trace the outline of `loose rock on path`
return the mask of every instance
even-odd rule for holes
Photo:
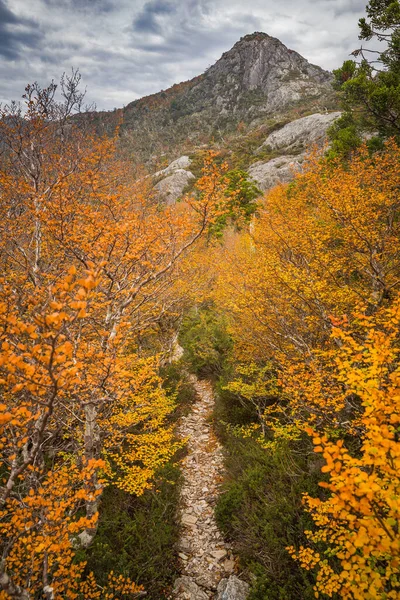
[[[211,428],[210,419],[214,404],[214,396],[211,384],[207,381],[199,381],[196,377],[191,376],[198,398],[190,414],[182,418],[179,428],[179,436],[188,439],[188,453],[183,462],[182,467],[184,482],[181,493],[181,514],[182,532],[179,545],[179,555],[181,563],[181,576],[175,583],[173,595],[174,600],[245,600],[248,590],[248,584],[239,580],[233,573],[235,569],[235,561],[230,545],[225,542],[217,526],[214,516],[214,508],[219,491],[223,470],[223,457],[222,450]]]

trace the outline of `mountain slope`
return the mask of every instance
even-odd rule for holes
[[[256,125],[266,118],[283,115],[295,107],[311,113],[330,105],[332,96],[331,75],[319,67],[311,64],[296,52],[287,48],[282,42],[264,33],[255,33],[242,38],[211,67],[202,75],[187,82],[176,85],[169,89],[130,103],[122,110],[123,122],[121,136],[124,143],[140,160],[147,160],[153,155],[160,156],[163,152],[174,153],[174,149],[189,150],[235,130],[240,122]],[[108,130],[116,123],[120,111],[112,113],[92,113],[92,119]]]

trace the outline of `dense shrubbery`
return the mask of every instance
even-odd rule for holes
[[[127,576],[143,585],[147,593],[146,597],[150,600],[160,600],[168,598],[168,593],[177,574],[177,556],[176,545],[179,533],[179,526],[176,515],[179,494],[180,472],[176,463],[171,463],[161,470],[153,490],[147,490],[141,497],[136,497],[114,488],[108,488],[104,494],[98,531],[93,544],[86,556],[88,570],[93,571],[100,586],[105,582],[109,571]]]
[[[230,314],[229,326],[234,343],[234,370],[227,386],[244,403],[253,406],[259,417],[259,424],[240,423],[242,434],[257,435],[266,468],[254,484],[251,472],[238,476],[221,509],[230,528],[239,520],[234,535],[240,551],[242,537],[256,530],[241,552],[251,569],[251,560],[246,558],[246,545],[257,562],[262,561],[274,576],[276,587],[270,591],[262,574],[264,597],[307,597],[309,572],[315,576],[314,597],[340,597],[346,600],[383,600],[399,597],[399,542],[400,456],[398,444],[399,355],[398,326],[400,318],[399,287],[399,147],[391,140],[372,155],[364,145],[348,164],[315,159],[290,187],[281,186],[270,192],[249,236],[237,237],[215,262],[222,272],[215,291],[219,310]],[[300,444],[306,432],[314,440],[316,454],[321,456],[320,486],[309,492],[315,483],[303,461],[312,450]],[[279,558],[274,568],[274,539],[271,532],[277,532],[278,549],[287,548],[305,572],[304,579],[290,579],[299,567],[285,563],[285,579],[280,581],[279,565],[287,559]],[[312,527],[303,522],[295,533],[289,515],[296,514],[303,493],[304,508],[312,519]],[[261,514],[252,491],[262,485]],[[249,438],[245,437],[237,457],[244,462]],[[237,411],[235,403],[227,411],[226,421]],[[281,483],[288,496],[279,494]],[[268,527],[257,525],[264,517]],[[289,518],[281,530],[277,524]],[[273,445],[268,437],[274,432]]]
[[[182,361],[170,363],[161,368],[160,375],[163,381],[163,386],[168,394],[174,396],[176,400],[176,408],[171,418],[176,421],[180,413],[187,410],[195,400],[195,391],[193,385],[188,378]]]
[[[0,491],[0,515],[1,527],[0,598],[11,597],[100,598],[95,578],[80,579],[85,565],[74,560],[79,545],[88,549],[96,536],[102,492],[108,485],[137,496],[154,489],[154,479],[181,446],[173,432],[174,401],[163,388],[159,372],[160,360],[168,353],[170,340],[165,339],[164,323],[175,323],[187,303],[182,266],[224,211],[230,209],[227,185],[211,154],[206,157],[207,168],[196,184],[198,193],[179,204],[166,206],[155,202],[150,180],[136,177],[117,149],[118,138],[100,138],[69,118],[81,108],[84,95],[79,92],[80,74],[73,72],[71,77],[61,79],[61,102],[56,102],[56,84],[43,89],[37,83],[26,87],[24,108],[16,103],[0,108],[1,159],[0,164],[0,272],[0,390],[3,401],[0,406],[0,463],[3,479]],[[100,593],[103,600],[118,592],[120,598],[138,591],[133,581],[111,580]]]
[[[195,373],[200,377],[210,377],[215,378],[222,372],[223,364],[227,353],[231,347],[232,342],[226,328],[226,318],[213,309],[212,305],[205,305],[192,309],[185,318],[182,325],[180,336],[181,343],[184,348],[184,359],[187,363],[191,371]]]
[[[283,444],[271,451],[266,451],[254,439],[237,436],[232,431],[232,427],[248,425],[257,420],[249,405],[244,405],[230,393],[221,391],[218,395],[215,416],[218,432],[225,445],[227,478],[216,508],[216,516],[219,527],[232,542],[241,560],[241,566],[251,574],[252,585],[250,600],[286,600],[294,598],[310,599],[314,597],[312,588],[315,578],[295,564],[287,552],[286,546],[304,541],[304,529],[310,528],[312,522],[302,506],[302,494],[306,491],[311,494],[318,493],[319,474],[309,442],[303,440],[294,444]]]

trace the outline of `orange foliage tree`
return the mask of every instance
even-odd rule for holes
[[[43,89],[36,85],[26,88],[26,113],[17,105],[3,108],[0,124],[3,153],[0,169],[1,216],[0,264],[3,275],[0,288],[0,384],[4,398],[1,417],[2,486],[0,490],[2,517],[3,559],[0,566],[0,585],[7,597],[26,597],[41,590],[49,599],[64,594],[72,598],[75,573],[71,558],[77,545],[89,546],[96,532],[99,501],[104,484],[111,482],[129,492],[139,494],[151,485],[152,474],[173,455],[178,445],[166,420],[174,406],[159,383],[157,357],[140,349],[139,337],[152,330],[179,302],[179,290],[174,286],[178,262],[222,213],[226,186],[209,156],[195,193],[177,206],[162,206],[154,196],[147,180],[133,181],[129,167],[115,157],[115,139],[99,139],[71,121],[71,113],[82,104],[77,73],[62,81],[63,103],[54,102],[55,86]],[[20,564],[30,550],[35,560]],[[59,561],[60,551],[67,558],[63,567]]]
[[[325,434],[320,435],[311,429],[309,433],[314,436],[315,452],[322,453],[325,463],[321,470],[329,475],[329,480],[319,484],[331,492],[327,500],[305,496],[305,503],[317,526],[316,532],[306,532],[312,546],[289,550],[306,569],[315,569],[317,573],[316,586],[316,597],[326,595],[330,597],[337,592],[344,599],[367,600],[390,598],[398,598],[400,590],[399,572],[400,560],[400,458],[399,435],[400,413],[400,376],[398,334],[400,322],[400,302],[398,298],[392,307],[382,312],[378,318],[359,315],[356,322],[358,330],[356,335],[350,330],[334,328],[332,335],[342,342],[330,367],[332,379],[337,379],[349,395],[357,399],[361,410],[359,421],[361,444],[359,449],[350,448],[340,439],[331,439]]]
[[[312,365],[317,350],[335,341],[330,338],[332,326],[331,315],[350,318],[354,307],[362,303],[368,312],[373,312],[395,295],[399,283],[400,265],[398,198],[400,149],[390,142],[385,151],[371,158],[364,149],[349,166],[328,163],[316,157],[312,158],[307,170],[288,186],[278,186],[267,195],[259,218],[254,221],[251,234],[238,236],[221,249],[216,264],[220,266],[215,295],[218,303],[232,315],[231,329],[236,342],[236,356],[239,361],[255,360],[263,364],[272,359],[279,369],[293,368],[297,361]]]
[[[227,387],[241,398],[263,408],[260,415],[260,442],[271,452],[278,440],[298,439],[307,430],[326,462],[322,470],[330,476],[320,499],[306,497],[304,502],[314,518],[316,530],[307,533],[311,546],[290,550],[303,566],[316,570],[316,596],[337,596],[349,599],[399,597],[399,461],[398,440],[399,390],[398,347],[400,263],[399,147],[390,140],[382,151],[370,156],[365,147],[347,164],[330,162],[317,156],[311,157],[305,171],[287,186],[278,186],[267,195],[249,233],[228,238],[216,261],[218,281],[213,293],[217,303],[231,315],[230,328],[235,344],[236,375]],[[274,435],[275,442],[265,441],[264,432]],[[254,435],[252,426],[245,434]]]
[[[0,407],[0,448],[3,482],[0,499],[1,535],[3,547],[2,572],[0,576],[1,598],[30,598],[33,592],[40,589],[48,600],[59,597],[80,598],[81,577],[85,565],[75,563],[74,558],[78,535],[86,531],[95,531],[98,517],[96,509],[82,514],[83,506],[96,507],[104,482],[96,477],[99,469],[105,470],[106,462],[101,459],[86,459],[83,450],[67,444],[78,417],[78,406],[74,398],[82,385],[80,356],[84,348],[78,348],[71,343],[71,331],[78,327],[82,336],[89,311],[90,293],[95,283],[95,274],[89,272],[87,278],[78,282],[71,267],[70,274],[49,290],[49,295],[42,300],[48,309],[38,306],[38,298],[29,298],[22,317],[13,301],[13,290],[2,280],[0,311],[1,342],[0,361],[2,400]],[[97,588],[89,582],[84,586],[86,598],[98,597]],[[141,589],[127,580],[118,583],[121,592],[125,587],[135,594]]]

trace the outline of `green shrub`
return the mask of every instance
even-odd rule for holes
[[[211,305],[204,305],[190,311],[183,321],[180,336],[180,342],[184,349],[184,360],[190,370],[202,378],[216,378],[223,370],[225,361],[232,346],[232,342],[227,330],[227,325],[226,318],[217,312],[215,308]]]
[[[253,216],[256,212],[258,206],[255,200],[260,197],[262,193],[251,179],[246,171],[239,169],[234,169],[227,172],[224,176],[227,182],[227,188],[225,194],[228,199],[224,214],[220,215],[210,229],[210,234],[220,238],[228,224],[234,225],[239,231],[244,224],[248,224]]]
[[[314,496],[321,492],[318,486],[320,475],[314,464],[315,456],[310,450],[307,439],[282,445],[274,451],[264,449],[253,439],[236,437],[227,426],[221,426],[221,420],[230,425],[244,425],[257,420],[250,407],[243,406],[232,394],[223,391],[218,395],[215,417],[220,423],[216,429],[225,446],[227,478],[216,507],[216,520],[224,535],[233,543],[235,551],[240,558],[242,567],[249,572],[252,585],[249,600],[291,600],[297,598],[308,600],[314,599],[313,577],[310,573],[299,568],[287,552],[286,545],[298,546],[305,542],[304,530],[312,528],[312,522],[302,505],[302,493],[307,492]]]
[[[167,393],[175,396],[177,407],[172,416],[172,418],[175,422],[179,416],[188,412],[196,397],[196,393],[193,385],[189,379],[182,365],[182,361],[179,361],[163,366],[160,371],[160,375],[163,381],[163,387],[166,389]]]
[[[222,376],[216,384],[216,400],[213,415],[213,420],[214,428],[221,442],[225,445],[232,439],[227,429],[227,425],[248,425],[259,422],[257,414],[254,406],[247,402],[242,402],[240,398],[236,395],[223,388],[227,380],[226,374],[228,369],[226,367]]]
[[[160,473],[154,489],[146,491],[141,497],[135,497],[113,487],[106,488],[102,500],[98,532],[91,547],[86,551],[87,571],[93,571],[100,586],[106,583],[107,575],[110,571],[129,577],[137,583],[143,585],[147,593],[146,598],[150,600],[166,600],[175,579],[178,575],[177,544],[179,533],[179,526],[176,509],[179,497],[180,473],[177,464],[169,464]]]

